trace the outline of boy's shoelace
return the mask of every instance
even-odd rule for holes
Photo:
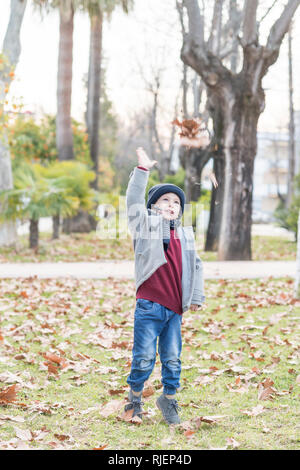
[[[180,406],[179,406],[177,401],[175,400],[171,400],[171,401],[168,405],[168,409],[171,411],[175,410],[177,414],[181,409]]]
[[[144,403],[138,399],[134,398],[133,397],[132,401],[125,406],[125,411],[127,411],[133,409],[135,413],[140,413],[142,412],[142,408],[141,408]]]

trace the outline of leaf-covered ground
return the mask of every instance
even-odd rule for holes
[[[122,415],[128,388],[125,382],[130,369],[135,294],[133,281],[120,282],[111,278],[107,280],[40,280],[33,278],[24,280],[0,280],[0,305],[1,319],[0,344],[0,449],[34,448],[47,449],[236,449],[300,449],[300,429],[299,322],[300,302],[293,298],[293,279],[244,280],[240,281],[222,280],[206,282],[207,301],[202,311],[186,312],[183,320],[182,389],[177,398],[181,407],[182,424],[170,428],[163,422],[154,402],[161,392],[159,356],[154,372],[145,388],[145,415],[142,423],[130,421],[130,416]]]
[[[51,234],[44,232],[40,234],[40,244],[38,252],[28,248],[28,236],[19,236],[17,248],[0,248],[0,262],[52,262],[65,261],[63,262],[95,261],[113,259],[118,260],[133,259],[134,255],[131,238],[129,236],[124,239],[102,239],[97,236],[96,232],[92,232],[87,234],[61,234],[59,240],[51,240]],[[253,260],[295,260],[296,256],[296,243],[287,239],[274,236],[252,236],[252,246]],[[199,240],[196,247],[203,261],[217,261],[217,252],[204,252],[203,243]]]

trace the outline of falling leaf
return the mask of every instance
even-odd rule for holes
[[[199,134],[207,129],[203,125],[203,121],[199,118],[195,119],[187,119],[180,122],[177,118],[171,123],[180,128],[179,137],[180,135],[180,141],[181,145],[184,145],[188,147],[193,147],[197,148],[206,146],[209,144],[209,140],[208,136]]]

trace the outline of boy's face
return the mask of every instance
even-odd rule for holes
[[[166,193],[164,194],[156,201],[155,206],[157,206],[161,209],[163,217],[169,220],[172,220],[177,218],[179,214],[180,210],[180,200],[176,193],[169,192],[171,193]]]

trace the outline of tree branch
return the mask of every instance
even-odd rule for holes
[[[272,4],[268,9],[266,12],[258,22],[259,26],[261,24],[268,15],[278,1],[279,0],[274,0]]]
[[[244,8],[243,29],[243,41],[244,45],[249,44],[256,42],[258,38],[257,35],[257,25],[256,18],[257,14],[258,0],[245,0]]]
[[[188,14],[189,34],[194,43],[201,48],[204,49],[204,27],[203,18],[200,12],[199,6],[197,0],[184,0],[184,4],[187,10]]]
[[[179,18],[181,26],[182,34],[183,38],[185,37],[186,33],[184,24],[183,13],[183,3],[179,3],[179,2],[180,1],[176,0],[176,8],[178,12],[179,16]]]
[[[15,66],[18,61],[21,49],[20,42],[20,31],[27,2],[27,0],[11,0],[11,7],[9,23],[7,29],[3,44],[3,51],[4,55],[8,58],[11,66]]]
[[[215,0],[213,16],[210,36],[208,42],[208,49],[214,54],[219,54],[220,46],[220,40],[222,24],[222,12],[224,0]]]
[[[288,4],[285,7],[281,15],[271,28],[269,36],[267,42],[267,49],[270,51],[278,50],[279,49],[284,36],[287,32],[289,28],[290,23],[295,12],[300,4],[300,0],[289,0]]]

